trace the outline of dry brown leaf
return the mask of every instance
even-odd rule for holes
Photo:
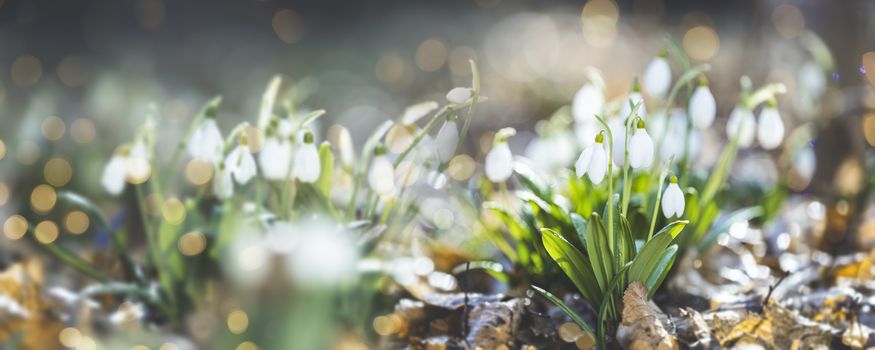
[[[647,300],[647,289],[642,282],[635,281],[630,284],[623,297],[624,308],[622,314],[622,321],[617,331],[617,339],[624,348],[629,349],[679,349],[679,345],[674,336],[669,333],[667,329],[669,321],[665,314],[651,301]]]
[[[710,314],[706,319],[709,323],[715,337],[721,346],[728,347],[747,344],[755,344],[768,349],[807,349],[822,346],[829,346],[832,336],[830,327],[816,323],[793,312],[771,300],[764,308],[762,314],[751,312],[727,311]],[[804,339],[803,344],[798,341]]]
[[[15,335],[22,334],[21,345],[22,349],[49,349],[60,348],[58,334],[62,328],[62,324],[54,318],[50,317],[41,295],[41,291],[43,279],[42,266],[36,258],[19,263],[14,264],[0,273],[0,295],[6,299],[5,312],[0,312],[3,317],[0,320],[0,343],[8,342]]]

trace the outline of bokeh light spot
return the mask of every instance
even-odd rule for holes
[[[213,176],[213,166],[208,162],[195,159],[188,162],[185,169],[185,174],[186,178],[191,184],[199,186],[208,183]]]
[[[31,194],[30,199],[31,207],[36,211],[42,213],[47,213],[53,209],[57,200],[57,195],[55,189],[45,183],[34,188]]]
[[[711,28],[706,26],[696,26],[687,31],[683,38],[683,46],[685,50],[691,58],[699,60],[707,60],[714,56],[718,52],[720,45],[719,35]]]
[[[63,84],[69,87],[78,87],[84,85],[88,78],[88,73],[86,65],[82,61],[80,57],[75,55],[71,55],[64,58],[57,66],[57,75]]]
[[[14,82],[20,86],[27,87],[36,84],[40,79],[42,75],[42,64],[39,59],[31,55],[24,55],[15,59],[12,65],[11,75]]]
[[[87,214],[82,211],[77,210],[69,213],[65,216],[64,225],[67,231],[73,234],[81,234],[87,231],[90,225],[90,220]]]
[[[185,208],[183,204],[179,199],[175,198],[168,198],[162,205],[161,210],[162,216],[164,220],[171,224],[176,225],[181,224],[185,220],[186,214]]]
[[[9,188],[5,182],[0,181],[0,206],[1,206],[5,205],[8,201],[10,196],[10,193]]]
[[[235,334],[241,334],[247,330],[249,323],[248,314],[247,316],[246,312],[240,309],[235,309],[228,314],[227,321],[227,325],[230,331]]]
[[[435,71],[443,67],[447,60],[448,50],[443,41],[434,38],[430,38],[422,42],[417,49],[415,58],[417,66],[424,71],[429,72]]]
[[[34,229],[34,235],[37,241],[44,244],[49,244],[53,242],[58,238],[59,234],[59,229],[57,225],[53,222],[49,220],[45,220],[36,225]]]
[[[795,38],[802,34],[805,28],[805,19],[803,14],[799,8],[790,4],[781,4],[774,9],[771,18],[773,24],[778,32],[782,37],[790,39]]]
[[[55,187],[60,187],[66,185],[71,180],[72,174],[72,168],[69,162],[62,158],[54,158],[45,163],[44,169],[44,177],[49,184]]]
[[[178,247],[180,251],[183,255],[189,256],[193,256],[197,255],[201,253],[205,250],[206,246],[206,238],[201,232],[193,231],[183,234],[178,241]]]
[[[448,165],[447,172],[454,180],[461,181],[467,180],[469,178],[474,174],[476,167],[474,160],[469,156],[465,154],[455,156],[451,159]]]
[[[81,144],[86,144],[91,143],[94,139],[96,135],[96,128],[94,123],[90,119],[86,118],[79,118],[72,123],[70,127],[70,134],[74,142]]]
[[[294,44],[301,40],[303,34],[303,30],[300,18],[296,12],[289,9],[282,9],[275,13],[272,19],[272,26],[274,31],[281,41],[287,44]]]
[[[3,226],[4,234],[8,239],[13,240],[18,240],[26,234],[28,226],[28,223],[26,219],[20,215],[13,215],[6,219]]]
[[[73,348],[77,347],[81,339],[82,334],[78,329],[69,327],[60,331],[58,336],[60,342],[63,346]]]
[[[54,116],[50,116],[43,120],[41,127],[42,134],[46,139],[55,141],[62,138],[66,130],[66,126],[64,122],[60,117]]]

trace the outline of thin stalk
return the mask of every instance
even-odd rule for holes
[[[659,213],[659,208],[663,191],[663,185],[668,174],[669,173],[671,164],[673,160],[673,156],[666,165],[665,169],[661,172],[658,184],[656,200],[654,204],[652,213],[650,226],[649,228],[647,241],[650,241],[653,235],[655,228],[656,220]]]
[[[608,184],[609,188],[608,201],[608,232],[609,246],[614,247],[614,242],[618,240],[614,237],[613,226],[613,193],[613,151],[612,147],[614,138],[606,121],[597,115],[595,115],[596,119],[602,124],[608,136],[608,163],[607,167],[608,173]]]
[[[72,252],[54,243],[42,244],[45,249],[63,261],[69,266],[90,277],[102,282],[106,282],[112,280],[109,276],[98,270],[89,263]],[[28,227],[28,231],[33,232],[33,227]]]

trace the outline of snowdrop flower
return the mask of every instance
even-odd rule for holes
[[[686,112],[680,108],[676,108],[670,112],[670,115],[664,122],[663,130],[659,130],[651,129],[655,135],[663,135],[660,141],[660,159],[665,161],[670,159],[673,155],[676,158],[681,157],[685,151],[691,160],[696,159],[700,152],[703,142],[702,130],[694,129],[687,133],[687,121]],[[652,117],[648,126],[660,126]],[[687,141],[679,135],[687,135]],[[666,137],[666,135],[672,135],[672,137]]]
[[[209,162],[215,164],[221,161],[224,142],[220,131],[216,122],[215,117],[207,115],[205,119],[194,129],[188,141],[188,153],[192,158]]]
[[[292,158],[292,146],[288,138],[281,138],[270,134],[275,131],[272,129],[268,129],[268,136],[265,141],[259,154],[258,160],[265,178],[269,180],[287,180],[291,172]]]
[[[299,142],[297,150],[295,152],[292,174],[294,178],[306,183],[312,183],[319,179],[321,168],[319,154],[314,142],[314,136],[309,130],[304,132],[301,142]]]
[[[779,146],[783,140],[785,130],[781,117],[776,107],[776,103],[774,100],[770,100],[767,106],[760,111],[757,133],[757,138],[759,143],[764,149],[769,150],[773,149]]]
[[[596,132],[598,127],[598,123],[594,116],[602,113],[604,107],[605,99],[604,93],[601,88],[592,83],[587,83],[575,94],[572,105],[572,113],[576,123],[578,136],[585,138],[589,141],[589,136]]]
[[[224,165],[239,185],[244,185],[250,181],[256,174],[256,166],[254,158],[251,153],[248,146],[248,138],[245,133],[241,133],[239,144],[233,149],[229,153],[225,159]]]
[[[689,111],[693,126],[699,129],[705,129],[711,126],[716,116],[716,104],[715,99],[707,84],[707,80],[703,77],[700,81],[700,83],[692,95],[689,102]]]
[[[217,166],[215,177],[213,179],[213,191],[216,196],[221,199],[229,199],[233,194],[233,179],[232,172],[226,164],[225,162],[220,162]]]
[[[646,119],[647,114],[643,98],[640,93],[640,86],[638,80],[636,79],[633,84],[633,90],[629,95],[626,100],[621,103],[620,116],[624,120],[629,117],[631,117],[631,107],[636,104],[641,103],[637,111],[637,115],[641,117]]]
[[[731,141],[738,133],[738,146],[742,148],[750,147],[754,139],[756,132],[756,121],[752,112],[747,108],[741,105],[737,105],[731,113],[726,128],[727,136]]]
[[[456,87],[449,91],[446,96],[447,100],[453,103],[458,104],[464,103],[472,97],[473,93],[472,89],[463,87]]]
[[[653,141],[645,129],[645,123],[642,119],[638,118],[637,123],[637,127],[634,134],[629,141],[629,158],[630,166],[634,169],[638,169],[648,167],[652,164],[654,156],[654,146]]]
[[[504,128],[495,135],[493,146],[487,155],[485,161],[485,172],[488,179],[493,182],[502,182],[508,179],[511,175],[513,171],[513,156],[507,143],[507,138],[514,135],[517,132],[512,128]]]
[[[395,174],[394,167],[386,154],[386,149],[384,145],[380,144],[374,149],[374,158],[371,164],[370,170],[368,174],[368,183],[372,190],[380,196],[388,196],[394,194],[395,190]]]
[[[667,187],[663,196],[661,205],[663,213],[666,218],[678,217],[679,219],[683,215],[685,207],[685,200],[683,192],[678,185],[676,176],[671,176],[671,182]]]
[[[581,177],[586,173],[593,184],[598,184],[604,179],[608,164],[606,152],[603,145],[604,139],[604,132],[602,131],[596,135],[595,142],[584,149],[575,164],[576,176]]]
[[[668,62],[666,53],[663,49],[659,55],[650,62],[645,71],[643,82],[644,91],[648,93],[650,96],[661,97],[665,95],[669,88],[671,81],[671,70]]]
[[[527,146],[525,150],[525,155],[538,170],[546,173],[550,172],[559,167],[566,167],[575,160],[577,153],[577,145],[578,141],[574,134],[568,130],[541,137],[534,138]],[[591,143],[593,138],[587,137]],[[588,134],[591,135],[596,132]]]
[[[102,185],[107,192],[114,196],[119,195],[124,189],[126,182],[125,178],[126,166],[125,168],[126,161],[126,157],[119,154],[115,154],[106,165],[104,169],[100,180]]]
[[[455,150],[457,146],[459,138],[459,132],[456,123],[456,119],[454,116],[447,120],[438,132],[434,142],[435,149],[437,157],[440,163],[448,162],[455,154]]]

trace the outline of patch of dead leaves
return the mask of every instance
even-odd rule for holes
[[[60,348],[58,334],[63,326],[58,320],[51,316],[48,304],[43,300],[41,292],[43,283],[43,269],[41,264],[37,259],[32,259],[10,265],[6,270],[0,272],[0,343],[6,343],[20,335],[20,348],[25,349],[51,349]]]
[[[766,349],[798,349],[829,348],[834,331],[831,327],[817,323],[801,316],[770,299],[769,303],[764,306],[762,313],[735,310],[719,312],[707,315],[706,320],[711,328],[714,336],[722,347],[733,347],[741,345],[758,345]]]
[[[625,349],[657,349],[664,350],[680,348],[676,338],[669,333],[670,321],[664,313],[652,301],[647,299],[647,288],[643,283],[636,281],[630,284],[623,297],[624,308],[622,314],[622,321],[617,331],[617,339]]]

